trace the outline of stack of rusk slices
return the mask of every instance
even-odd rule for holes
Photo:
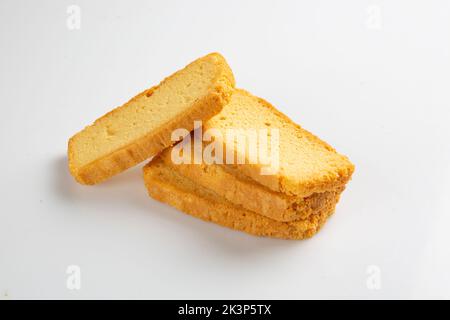
[[[68,152],[69,170],[78,182],[90,185],[99,183],[149,158],[154,157],[144,168],[144,180],[150,196],[193,216],[254,235],[288,239],[302,239],[310,237],[316,233],[334,211],[339,198],[354,170],[353,164],[344,156],[338,153],[329,145],[296,124],[265,100],[254,96],[245,90],[235,88],[234,76],[225,59],[219,53],[213,53],[196,60],[181,70],[163,80],[160,84],[141,93],[125,104],[111,111],[69,139]]]

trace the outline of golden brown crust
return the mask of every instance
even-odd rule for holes
[[[261,166],[250,164],[234,165],[229,165],[247,176],[274,191],[284,193],[290,195],[304,197],[308,196],[314,193],[320,193],[339,188],[344,185],[350,180],[354,170],[354,165],[350,162],[348,158],[337,153],[334,148],[297,124],[284,114],[278,110],[270,103],[262,98],[256,97],[247,91],[242,89],[235,89],[236,93],[242,94],[252,98],[256,98],[261,104],[269,109],[285,122],[294,126],[302,135],[312,142],[321,146],[327,150],[334,153],[342,159],[335,168],[334,172],[324,174],[308,181],[301,181],[293,180],[284,175],[282,171],[278,174],[272,175],[261,175]]]
[[[225,165],[211,164],[212,165],[200,164],[181,164],[177,165],[172,162],[171,157],[172,148],[168,148],[152,160],[153,163],[163,163],[168,168],[204,187],[209,189],[236,205],[240,205],[249,210],[278,221],[284,221],[286,222],[301,219],[305,219],[323,207],[325,199],[333,192],[341,193],[345,186],[341,186],[333,190],[321,193],[314,193],[306,197],[289,196],[272,190],[250,179],[243,178],[235,172],[230,172]]]
[[[77,134],[70,139],[68,145],[68,151],[69,169],[71,173],[79,183],[90,185],[101,182],[153,156],[165,148],[172,145],[171,136],[172,131],[178,128],[184,128],[191,132],[194,126],[194,120],[206,120],[219,113],[223,106],[228,103],[232,95],[235,82],[232,72],[226,62],[221,55],[217,53],[213,53],[205,57],[213,55],[219,58],[215,60],[219,71],[210,88],[210,93],[201,99],[193,103],[191,108],[169,121],[165,125],[128,145],[81,167],[76,167],[73,161],[76,151],[73,147],[73,141],[77,138]],[[126,108],[129,103],[137,99],[143,95],[150,95],[168,80],[176,75],[179,71],[163,80],[160,84],[145,91],[136,96],[124,105],[113,110],[94,122],[94,124],[102,118],[114,113],[120,108]],[[195,63],[198,59],[190,64]]]
[[[307,218],[289,222],[282,222],[274,220],[237,206],[218,196],[204,188],[194,184],[182,177],[169,172],[163,166],[150,163],[144,167],[144,180],[150,196],[159,201],[164,202],[184,212],[201,219],[212,222],[233,229],[241,231],[258,236],[264,236],[277,238],[298,240],[308,238],[312,236],[318,232],[328,218],[334,211],[335,206],[339,199],[339,193],[330,193],[324,200],[324,205],[312,215]]]

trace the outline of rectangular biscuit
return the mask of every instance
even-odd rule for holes
[[[189,131],[193,129],[195,120],[205,121],[218,113],[230,99],[234,88],[234,77],[225,59],[219,53],[213,53],[196,60],[184,68],[163,80],[160,84],[142,92],[123,105],[109,112],[70,138],[68,145],[68,156],[70,172],[79,183],[86,184],[95,184],[103,181],[114,175],[119,173],[158,153],[175,142],[171,140],[171,134],[175,129],[184,128]]]
[[[235,89],[230,101],[221,112],[204,123],[203,130],[205,132],[211,129],[220,133],[222,137],[214,137],[224,144],[226,148],[245,160],[244,164],[226,164],[246,176],[274,191],[300,197],[306,197],[314,193],[329,191],[347,184],[354,170],[354,166],[345,156],[338,153],[329,145],[298,125],[266,101],[253,95],[243,89]],[[252,163],[248,150],[243,151],[238,148],[236,143],[226,144],[227,129],[241,130],[253,130],[268,129],[267,139],[270,140],[270,133],[277,129],[279,133],[279,170],[274,174],[265,175],[261,174],[262,168],[267,166],[260,162]],[[258,141],[257,150],[261,147],[262,142]],[[257,155],[253,152],[253,156]]]
[[[285,239],[303,239],[308,238],[316,234],[334,210],[339,198],[339,192],[332,192],[323,199],[325,203],[322,208],[307,218],[289,222],[276,221],[233,204],[209,190],[197,184],[168,168],[157,157],[144,167],[144,179],[149,195],[159,201],[164,202],[182,211],[198,218],[230,228],[258,236],[264,236]]]
[[[197,184],[214,192],[235,205],[239,205],[251,211],[278,221],[290,221],[307,218],[312,214],[322,209],[326,202],[322,201],[334,193],[340,194],[343,190],[344,186],[335,187],[333,190],[319,193],[314,193],[306,197],[292,196],[271,190],[259,183],[245,176],[225,165],[211,164],[174,164],[171,157],[172,148],[168,148],[161,153],[159,157],[167,168],[193,181]]]

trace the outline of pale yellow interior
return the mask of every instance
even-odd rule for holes
[[[217,66],[214,62],[215,56],[196,61],[166,80],[163,84],[150,95],[144,94],[132,100],[124,106],[117,108],[96,121],[93,125],[87,127],[72,139],[72,147],[76,152],[73,158],[73,165],[80,167],[130,144],[134,141],[157,129],[178,115],[183,113],[197,100],[206,95],[214,79],[217,75]]]
[[[312,180],[319,178],[323,175],[337,174],[339,168],[351,166],[346,157],[336,153],[333,149],[316,138],[308,132],[299,128],[295,123],[289,121],[277,111],[271,107],[264,101],[250,94],[243,90],[236,90],[233,95],[230,103],[224,107],[221,112],[206,122],[205,129],[214,128],[219,129],[225,137],[226,129],[254,129],[267,128],[270,135],[270,129],[278,129],[280,141],[279,148],[279,161],[280,167],[279,174],[297,181],[307,183]],[[231,147],[227,144],[227,148]]]

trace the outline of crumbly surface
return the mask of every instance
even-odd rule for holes
[[[174,164],[171,159],[172,148],[168,148],[151,161],[155,163],[162,163],[169,169],[193,181],[197,184],[213,191],[220,196],[234,204],[239,205],[254,212],[278,221],[290,221],[307,218],[325,206],[327,198],[332,194],[342,192],[344,186],[337,187],[333,190],[320,193],[314,193],[306,197],[291,196],[278,192],[272,190],[251,179],[245,177],[227,169],[225,165],[212,164],[208,165],[204,163],[200,164]]]
[[[219,53],[213,53],[199,59],[164,80],[160,84],[141,93],[122,106],[115,109],[98,119],[94,123],[72,137],[69,141],[68,148],[69,168],[71,173],[77,181],[83,184],[93,184],[101,182],[110,177],[125,170],[154,155],[172,144],[171,137],[172,131],[178,128],[193,129],[194,120],[206,120],[217,114],[230,99],[234,88],[234,78],[232,72],[224,58]]]
[[[266,101],[240,89],[236,89],[229,103],[223,108],[221,112],[206,122],[204,126],[205,131],[212,128],[221,132],[225,138],[227,129],[268,129],[270,135],[270,130],[278,128],[280,141],[279,153],[280,169],[277,174],[269,175],[261,175],[261,164],[251,164],[248,150],[244,151],[245,155],[245,164],[227,165],[274,191],[296,196],[305,197],[317,192],[326,192],[344,185],[350,178],[354,170],[353,164],[344,156],[336,152],[332,147],[298,125],[291,120]],[[243,154],[234,144],[227,144],[226,148],[237,154]],[[221,142],[226,143],[226,138]]]
[[[188,214],[210,222],[258,236],[264,236],[285,239],[303,239],[311,237],[318,232],[328,218],[334,211],[335,206],[339,199],[339,192],[331,193],[323,200],[325,205],[307,218],[289,222],[282,222],[271,219],[235,205],[213,192],[178,174],[160,162],[152,162],[144,167],[144,180],[150,196],[159,201],[164,202]]]

